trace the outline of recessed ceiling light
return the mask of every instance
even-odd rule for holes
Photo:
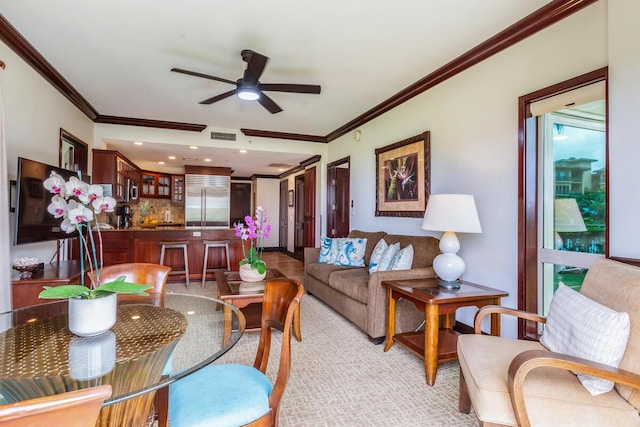
[[[177,158],[174,156],[169,156],[167,157],[171,160],[175,160]]]
[[[163,165],[166,163],[163,161],[159,161],[158,164]]]
[[[213,161],[209,158],[205,158],[204,161],[206,162],[210,162]]]
[[[283,168],[279,168],[279,169],[277,170],[281,172],[285,170]]]
[[[247,153],[247,150],[243,149],[239,150],[239,152],[245,154],[243,153]]]
[[[133,143],[135,144],[133,145],[140,145],[138,146],[143,145],[143,143],[138,141],[137,141]]]
[[[197,146],[190,146],[190,149],[195,150],[199,149],[198,148]]]

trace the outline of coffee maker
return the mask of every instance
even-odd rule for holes
[[[117,220],[117,228],[130,228],[132,225],[132,219],[130,207],[127,205],[123,205],[116,208]]]

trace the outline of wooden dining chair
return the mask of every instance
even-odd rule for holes
[[[85,427],[94,426],[98,417],[103,401],[112,395],[111,385],[104,385],[96,387],[78,390],[19,402],[0,405],[0,427],[57,427],[61,426],[70,427]]]
[[[163,293],[171,267],[150,263],[124,263],[122,264],[116,264],[102,267],[100,271],[100,282],[103,283],[113,281],[122,276],[125,276],[125,281],[133,283],[155,286],[153,292],[158,293]],[[95,270],[89,273],[95,281],[96,279],[96,273]]]
[[[169,414],[171,427],[182,427],[199,425],[232,426],[276,426],[278,422],[278,412],[281,399],[286,387],[291,367],[291,331],[294,313],[304,290],[302,284],[296,280],[285,278],[278,278],[265,281],[260,338],[254,365],[226,364],[209,365],[172,384],[169,395]],[[282,341],[278,372],[273,385],[265,373],[268,365],[273,328],[282,331]]]

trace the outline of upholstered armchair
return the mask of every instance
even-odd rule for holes
[[[546,319],[534,314],[497,306],[485,307],[478,312],[475,321],[475,334],[459,336],[458,355],[461,369],[459,411],[469,413],[472,405],[482,426],[640,426],[640,268],[607,259],[598,260],[589,270],[579,293],[560,287],[553,298],[549,314]],[[514,316],[546,324],[540,342],[502,338],[481,334],[482,320],[491,313]],[[589,357],[579,357],[586,347]],[[607,361],[598,364],[595,359]],[[595,390],[590,383],[597,383]]]

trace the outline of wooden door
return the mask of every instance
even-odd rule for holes
[[[288,180],[284,180],[280,182],[279,221],[279,247],[284,250],[287,250],[288,242]]]
[[[304,177],[304,187],[305,191],[304,196],[304,247],[315,247],[315,232],[316,198],[316,167],[312,167],[305,170]]]
[[[349,168],[337,167],[336,171],[335,206],[334,227],[334,237],[347,237],[350,229],[349,217],[350,209],[350,172]]]
[[[295,178],[295,184],[294,219],[295,223],[294,232],[294,253],[298,254],[302,254],[305,246],[305,234],[304,230],[305,224],[305,180],[303,175],[300,175]]]
[[[244,222],[244,217],[248,215],[254,215],[251,211],[251,183],[235,182],[230,183],[230,224],[234,224],[238,222]]]

